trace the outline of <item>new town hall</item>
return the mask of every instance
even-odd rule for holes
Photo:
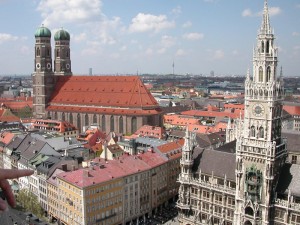
[[[245,116],[232,124],[229,119],[227,133],[227,143],[217,149],[204,150],[196,146],[193,137],[187,133],[181,161],[181,173],[179,177],[180,187],[177,206],[179,210],[179,220],[181,224],[208,224],[237,225],[300,224],[300,166],[296,164],[290,164],[286,163],[287,152],[286,141],[281,135],[282,100],[284,95],[282,73],[277,70],[278,58],[278,51],[274,43],[275,37],[270,25],[267,1],[265,0],[262,24],[258,32],[257,43],[253,55],[253,78],[248,71],[245,83]]]

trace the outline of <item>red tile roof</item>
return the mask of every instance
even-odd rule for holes
[[[50,105],[46,110],[56,111],[95,112],[103,114],[118,114],[143,115],[160,113],[158,104],[154,98],[142,82],[138,76],[59,76],[57,81]]]
[[[200,117],[226,117],[235,119],[240,117],[240,113],[239,112],[233,113],[222,111],[223,112],[211,111],[207,111],[193,110],[189,110],[191,111],[187,111],[180,113],[183,115],[195,116]],[[242,115],[243,117],[243,113],[242,111]]]
[[[184,139],[179,139],[178,141],[174,141],[174,142],[167,143],[163,145],[158,146],[157,148],[160,152],[164,153],[167,157],[171,159],[175,159],[181,157],[182,153],[182,147],[184,144]]]
[[[0,138],[0,142],[4,142],[2,143],[7,144],[14,138],[15,134],[8,131],[5,131],[1,133]]]
[[[66,121],[53,120],[47,119],[33,119],[32,122],[32,127],[37,129],[54,130],[62,133],[68,131],[74,131],[78,129],[72,124]]]
[[[17,98],[0,98],[0,101],[2,105],[10,109],[14,110],[18,110],[22,109],[27,106],[31,108],[33,107],[33,101],[32,97],[28,98],[25,98],[19,97]]]
[[[14,115],[10,110],[11,109],[1,109],[0,107],[0,122],[5,122],[3,121],[10,122],[16,122],[20,121],[20,118]]]
[[[283,105],[283,109],[289,113],[290,114],[294,116],[299,116],[300,114],[300,106],[290,105]]]
[[[159,138],[161,139],[163,136],[165,132],[165,129],[161,127],[150,126],[148,125],[144,125],[138,129],[134,134],[136,136],[145,136]]]
[[[109,181],[116,178],[119,178],[142,171],[148,170],[152,168],[161,165],[167,161],[159,154],[154,152],[148,152],[135,156],[130,156],[125,154],[118,159],[106,161],[103,159],[97,158],[93,160],[95,165],[91,167],[77,170],[70,172],[65,172],[57,175],[62,179],[78,187],[82,188],[101,183]]]

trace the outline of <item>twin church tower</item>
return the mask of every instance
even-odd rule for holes
[[[34,118],[46,118],[46,112],[45,108],[53,91],[55,84],[56,76],[63,76],[72,75],[70,53],[70,34],[63,29],[61,29],[55,33],[54,38],[55,43],[54,54],[54,63],[53,60],[51,42],[51,32],[47,27],[41,26],[36,30],[35,35],[35,57],[34,62],[33,85],[33,89],[34,95],[33,106]]]

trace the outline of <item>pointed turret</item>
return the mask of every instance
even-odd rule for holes
[[[267,0],[265,0],[264,4],[263,17],[262,24],[260,30],[261,33],[264,34],[271,34],[272,32],[270,24],[269,15],[268,9],[268,5]]]

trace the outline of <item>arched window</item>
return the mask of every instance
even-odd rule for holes
[[[93,124],[97,124],[97,115],[95,113],[93,116]]]
[[[55,112],[54,115],[54,120],[55,120],[59,119],[57,117],[57,112]]]
[[[247,215],[253,216],[254,214],[254,212],[252,208],[248,206],[247,208],[246,206],[245,213]],[[246,223],[245,222],[245,224],[246,224]]]
[[[263,68],[261,67],[259,67],[259,82],[263,82]]]
[[[123,118],[124,117],[120,116],[119,121],[119,133],[123,133],[124,132],[123,129]]]
[[[65,114],[66,113],[62,112],[62,121],[65,121]]]
[[[259,129],[259,138],[264,138],[264,129],[265,128],[261,127]]]
[[[113,114],[110,118],[110,130],[111,132],[114,131],[114,118]]]
[[[39,46],[36,50],[36,56],[40,56],[40,49]]]
[[[253,224],[249,221],[247,221],[243,224],[246,225],[251,225]]]
[[[137,129],[137,118],[136,117],[132,117],[131,122],[131,133],[134,133]]]
[[[266,46],[266,53],[268,54],[270,49],[270,45],[269,41],[267,41]]]
[[[59,57],[59,54],[60,52],[58,48],[56,51],[56,57]]]
[[[261,45],[262,53],[264,53],[264,42],[262,40]]]
[[[270,80],[271,76],[271,68],[269,67],[267,67],[267,82]]]
[[[253,126],[251,126],[250,131],[250,135],[251,137],[255,137],[255,127]]]
[[[105,115],[102,115],[101,122],[102,131],[104,131],[105,133],[106,129],[106,123],[105,119],[106,121]]]
[[[79,112],[77,115],[77,127],[80,131],[81,129],[81,118]]]
[[[73,120],[73,116],[71,112],[69,115],[69,122],[73,124],[74,124]]]
[[[85,126],[89,126],[89,119],[88,114],[85,114]]]
[[[50,50],[51,49],[47,48],[47,56],[50,56],[51,52],[50,54]]]

